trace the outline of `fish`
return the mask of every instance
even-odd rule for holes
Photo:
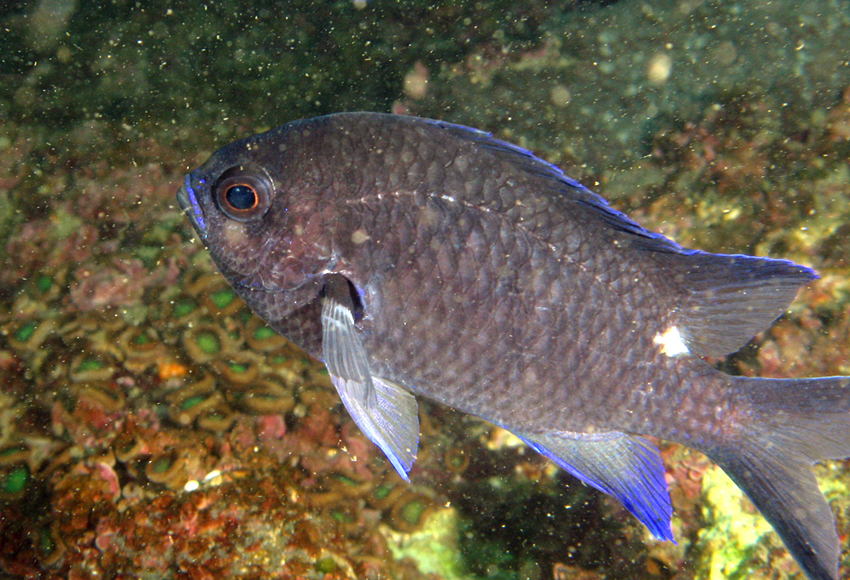
[[[584,483],[615,497],[660,540],[672,540],[672,509],[662,459],[652,437],[700,450],[725,471],[770,522],[809,579],[838,580],[840,551],[834,516],[811,469],[819,461],[850,457],[850,377],[777,379],[728,375],[704,359],[732,354],[781,316],[801,288],[818,277],[812,269],[786,260],[689,250],[633,221],[596,194],[529,151],[474,129],[437,120],[355,111],[296,121],[225,146],[184,179],[177,201],[218,268],[251,309],[272,328],[324,364],[347,411],[405,481],[414,463],[419,439],[418,396],[433,400],[501,426]]]

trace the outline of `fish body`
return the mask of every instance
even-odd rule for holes
[[[789,261],[687,250],[612,209],[603,199],[527,151],[475,130],[438,121],[370,113],[347,113],[295,122],[226,146],[186,178],[177,198],[218,267],[251,308],[278,332],[325,363],[347,410],[405,479],[414,461],[418,439],[417,394],[499,424],[588,484],[619,498],[657,537],[672,540],[670,503],[660,454],[645,434],[685,444],[708,454],[753,499],[810,578],[837,580],[839,547],[833,516],[810,469],[815,461],[850,456],[850,378],[784,380],[735,377],[721,373],[700,358],[732,353],[781,315],[800,287],[817,277],[812,270]]]

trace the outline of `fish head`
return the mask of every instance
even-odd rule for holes
[[[334,217],[333,207],[319,202],[319,196],[312,193],[315,189],[303,170],[299,171],[299,152],[286,150],[287,138],[278,131],[263,134],[236,142],[214,153],[206,163],[186,176],[177,194],[178,203],[221,271],[234,287],[265,292],[286,292],[300,289],[331,268],[335,258],[331,241]]]

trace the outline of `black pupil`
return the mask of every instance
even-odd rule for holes
[[[244,185],[236,185],[231,187],[226,191],[225,198],[230,206],[237,210],[248,210],[255,206],[257,202],[257,197],[255,192],[251,187]]]

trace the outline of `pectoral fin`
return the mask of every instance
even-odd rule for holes
[[[672,509],[667,486],[663,462],[655,445],[647,439],[618,432],[600,434],[572,434],[555,433],[529,436],[517,433],[519,437],[537,451],[551,459],[561,467],[591,486],[616,497],[659,539],[674,541],[671,526]]]
[[[377,378],[373,380],[378,405],[367,409],[360,400],[351,393],[358,391],[358,386],[352,386],[351,382],[332,374],[331,378],[345,406],[358,426],[385,454],[402,479],[409,481],[408,474],[416,458],[419,434],[418,406],[414,396],[396,384]]]
[[[327,295],[323,300],[323,307],[321,316],[323,333],[322,349],[326,365],[330,374],[345,381],[352,397],[369,409],[377,406],[375,389],[369,369],[366,352],[357,333],[352,309],[334,296]]]
[[[332,380],[346,408],[358,426],[385,454],[401,477],[406,480],[416,457],[419,433],[418,406],[414,396],[394,383],[372,376],[369,367],[367,354],[358,334],[348,292],[348,283],[344,279],[345,286],[341,286],[338,280],[331,280],[326,287],[321,317],[323,332],[322,348],[325,362]]]

